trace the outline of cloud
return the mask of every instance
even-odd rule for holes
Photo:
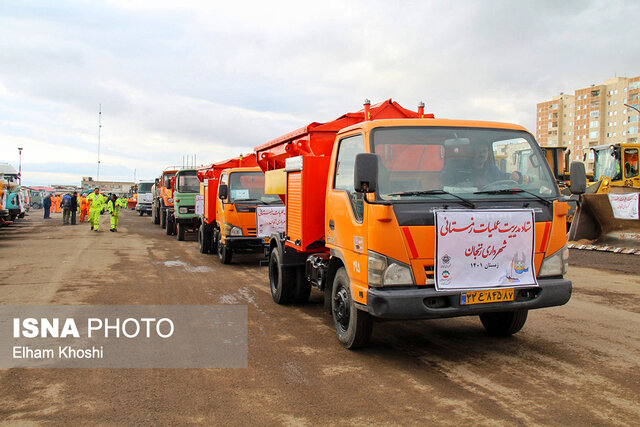
[[[104,3],[67,1],[56,2],[36,1],[5,4],[0,15],[0,138],[6,147],[24,145],[23,161],[52,171],[49,181],[60,177],[55,164],[66,164],[74,177],[91,171],[90,164],[97,165],[98,104],[102,104],[101,174],[129,180],[135,168],[137,176],[154,177],[168,164],[181,163],[183,157],[197,155],[199,162],[208,163],[233,156],[312,121],[328,121],[348,111],[359,110],[365,97],[377,102],[391,97],[412,110],[421,99],[437,117],[510,121],[534,129],[536,103],[617,75],[640,75],[640,55],[630,47],[640,34],[638,26],[628,25],[629,17],[640,15],[640,4],[627,2],[541,1],[528,3],[503,1],[446,3],[433,1],[390,2],[381,0],[313,3],[294,1],[231,3],[189,1],[134,1],[114,0]],[[11,148],[0,156],[13,159]]]

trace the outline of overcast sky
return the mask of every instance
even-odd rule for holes
[[[630,1],[353,1],[192,1],[188,0],[34,1],[0,1],[0,160],[18,166],[18,147],[22,147],[23,185],[79,184],[82,176],[97,176],[98,110],[102,105],[101,180],[134,180],[155,178],[166,165],[182,164],[184,156],[197,156],[197,164],[209,163],[251,151],[253,147],[311,122],[331,120],[344,113],[359,110],[365,97],[374,103],[390,98],[413,110],[421,99],[437,117],[515,122],[534,132],[536,103],[617,76],[640,76],[639,26],[640,2]]]

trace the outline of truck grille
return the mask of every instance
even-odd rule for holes
[[[253,236],[257,235],[256,234],[256,228],[248,228],[247,231],[248,235]]]

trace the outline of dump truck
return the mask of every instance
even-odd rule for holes
[[[168,208],[167,213],[166,235],[176,235],[178,241],[184,241],[186,231],[194,232],[199,230],[200,220],[199,216],[195,211],[195,197],[200,191],[200,181],[197,175],[196,169],[180,169],[171,180],[171,186],[173,197],[173,207]]]
[[[614,252],[634,253],[640,251],[640,219],[638,215],[640,194],[639,153],[640,143],[617,143],[592,147],[594,158],[594,178],[598,180],[589,186],[581,197],[569,233],[570,247],[578,249],[603,250]]]
[[[230,263],[234,252],[255,253],[263,253],[270,237],[262,237],[258,235],[257,215],[260,208],[266,206],[271,207],[282,206],[283,202],[277,195],[265,194],[265,181],[263,172],[259,167],[247,168],[243,167],[223,170],[220,177],[216,203],[216,225],[213,238],[220,260],[224,264]]]
[[[137,195],[135,209],[139,214],[142,217],[145,213],[150,215],[152,214],[153,196],[153,191],[154,181],[139,181],[137,185]]]
[[[162,229],[166,229],[167,210],[173,206],[173,200],[171,192],[170,183],[171,178],[175,176],[176,173],[180,168],[176,166],[168,166],[162,173],[160,177],[156,179],[153,189],[152,216],[152,220],[154,224],[160,224]]]
[[[567,269],[566,226],[567,203],[561,201],[558,187],[541,150],[531,133],[519,125],[491,122],[437,119],[426,113],[421,103],[416,113],[389,99],[375,105],[365,102],[364,109],[325,123],[315,122],[254,148],[257,160],[265,175],[265,187],[285,200],[285,231],[271,235],[269,246],[269,283],[273,300],[278,304],[301,303],[308,300],[312,286],[324,293],[325,308],[331,313],[338,340],[349,350],[366,345],[371,337],[374,319],[426,319],[478,315],[488,333],[499,336],[513,335],[524,326],[529,310],[566,304],[571,296],[572,283],[564,277]],[[528,158],[532,168],[526,174],[515,169],[500,169],[496,159],[511,148],[526,144],[535,154]]]
[[[262,211],[269,214],[276,213],[283,206],[279,196],[265,194],[263,172],[257,165],[255,156],[251,154],[230,159],[201,168],[197,171],[202,180],[201,189],[202,205],[201,224],[198,236],[200,253],[217,253],[223,265],[230,263],[234,252],[255,253],[263,253],[270,235],[262,236],[258,232],[258,216]],[[261,218],[269,217],[262,214]]]

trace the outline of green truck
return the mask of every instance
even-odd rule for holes
[[[176,235],[179,241],[184,241],[186,231],[195,232],[198,230],[200,223],[200,217],[196,213],[195,204],[195,198],[200,192],[200,182],[195,169],[183,169],[176,172],[175,177],[171,178],[171,185],[173,200],[173,206],[168,208],[167,215],[166,231],[167,235]]]

